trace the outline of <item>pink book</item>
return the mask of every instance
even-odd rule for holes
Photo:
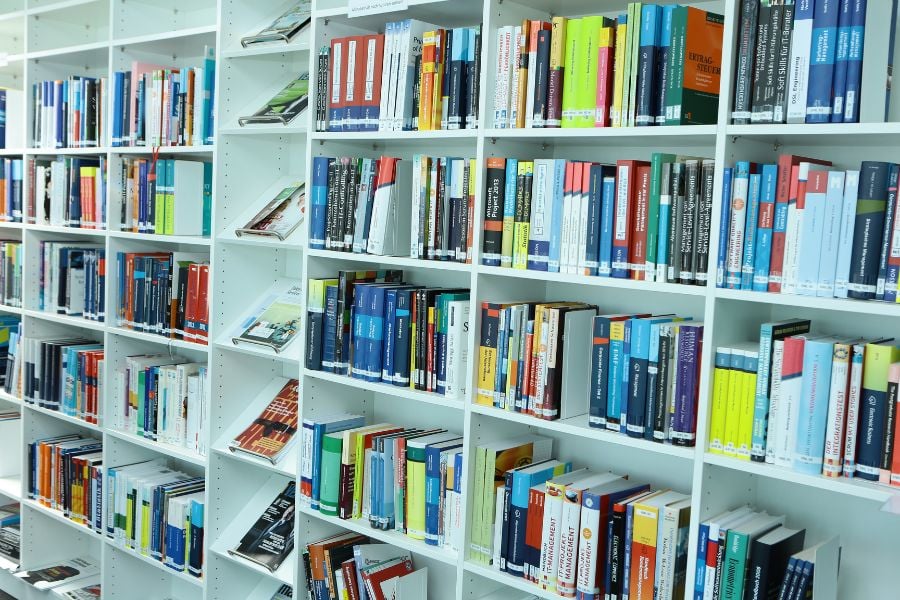
[[[607,39],[609,44],[603,44],[604,39],[601,35],[601,43],[598,50],[599,56],[598,61],[595,122],[594,127],[610,127],[610,108],[612,100],[615,44],[614,29],[610,27],[610,33]]]
[[[894,428],[892,442],[892,448],[889,449],[891,457],[891,470],[881,469],[879,475],[879,482],[885,484],[889,483],[890,485],[900,487],[900,445],[897,441],[900,436],[900,424],[898,424],[897,411],[895,410],[894,414],[893,423]],[[890,364],[888,375],[888,401],[895,403],[893,408],[900,409],[900,362]]]

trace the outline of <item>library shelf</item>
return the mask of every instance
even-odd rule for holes
[[[117,430],[113,428],[107,427],[104,432],[112,437],[125,442],[146,448],[155,452],[175,459],[201,467],[205,467],[207,463],[207,457],[182,447],[162,442],[151,440],[138,435]]]
[[[467,572],[478,575],[487,579],[501,582],[505,585],[547,600],[555,600],[563,597],[554,590],[545,589],[539,585],[525,579],[519,577],[515,577],[507,573],[482,565],[474,563],[470,559],[463,562],[463,569]]]
[[[209,247],[212,243],[210,238],[201,236],[179,235],[154,234],[148,233],[139,233],[124,231],[114,231],[110,230],[108,236],[111,238],[116,238],[137,241],[156,242],[165,244],[204,247]]]
[[[2,304],[0,304],[0,313],[20,314],[19,315],[23,314],[23,310],[21,307],[13,306]]]
[[[0,495],[4,496],[8,499],[18,501],[21,499],[21,491],[22,481],[20,476],[16,475],[17,476],[8,476],[0,477]]]
[[[314,380],[327,381],[352,388],[369,391],[386,395],[399,399],[408,400],[461,411],[465,408],[463,399],[451,398],[436,393],[417,390],[407,387],[395,386],[390,384],[378,382],[370,382],[350,376],[308,369],[303,369],[304,376]]]
[[[0,387],[0,400],[16,405],[22,405],[23,401],[19,398],[14,395],[7,392]]]
[[[280,352],[276,352],[272,349],[261,345],[245,344],[233,344],[231,335],[225,335],[214,342],[214,346],[218,349],[228,352],[233,352],[250,356],[272,359],[280,362],[289,363],[296,363],[300,361],[300,356],[302,345],[299,341],[295,339]]]
[[[47,321],[63,324],[68,326],[92,330],[102,332],[105,328],[104,321],[99,321],[86,319],[78,316],[73,316],[30,309],[25,309],[21,312],[26,316]]]
[[[282,564],[278,569],[273,572],[262,566],[247,560],[239,556],[233,555],[226,550],[218,547],[214,542],[210,549],[213,554],[225,560],[232,565],[238,565],[255,572],[268,578],[273,579],[285,584],[294,585],[294,569],[293,564],[296,560],[297,549],[293,550],[286,560]]]
[[[216,147],[212,144],[206,145],[192,145],[170,146],[110,146],[108,150],[109,154],[138,154],[138,155],[158,153],[160,155],[170,155],[174,154],[185,155],[207,155],[215,152]]]
[[[11,148],[7,149],[0,149],[0,157],[14,157],[24,155],[27,149],[22,148]],[[3,222],[3,224],[11,224],[13,223]]]
[[[29,230],[50,233],[55,233],[83,237],[101,238],[106,236],[107,231],[104,229],[98,229],[75,227],[69,227],[54,225],[47,225],[32,223],[28,223],[25,228]]]
[[[316,249],[308,249],[307,254],[312,257],[341,261],[359,262],[386,267],[393,267],[461,272],[469,272],[473,268],[471,264],[450,261],[426,260],[400,256],[385,256],[368,254]]]
[[[188,350],[204,353],[208,352],[209,345],[187,340],[172,338],[166,336],[134,330],[119,326],[114,326],[110,325],[105,328],[109,333],[125,337],[173,348]]]
[[[30,147],[23,153],[30,156],[48,156],[71,155],[79,155],[92,156],[106,154],[110,151],[110,148],[101,146],[102,147],[74,147],[58,148]]]
[[[450,565],[456,565],[458,560],[458,553],[440,547],[428,545],[424,541],[412,539],[405,534],[393,530],[387,531],[371,527],[368,521],[361,519],[341,519],[337,517],[324,514],[310,507],[299,504],[298,508],[301,513],[313,518],[357,533],[411,552]]]
[[[239,45],[222,51],[221,56],[228,59],[235,59],[300,52],[308,52],[310,49],[308,34],[302,32],[290,43],[276,42],[255,44],[248,47],[242,47]]]
[[[661,454],[689,461],[694,459],[696,449],[692,447],[682,447],[669,444],[658,443],[640,438],[634,438],[622,433],[618,433],[599,428],[590,427],[587,422],[589,416],[585,414],[558,420],[546,420],[516,412],[472,403],[470,409],[472,413],[521,424],[527,426],[534,427],[542,431],[551,432],[588,439],[593,441],[616,446],[620,446],[640,451]]]
[[[311,132],[310,137],[315,141],[370,141],[393,144],[404,142],[417,144],[447,140],[470,140],[474,143],[478,137],[478,130],[472,129],[454,130],[410,131],[393,131],[389,132],[379,131],[340,131]]]
[[[23,406],[28,410],[36,413],[45,415],[66,423],[97,433],[102,433],[103,429],[102,425],[90,423],[84,420],[74,416],[66,414],[60,411],[48,409],[29,402],[23,402]]]
[[[217,132],[218,135],[229,136],[254,136],[277,135],[307,135],[308,129],[304,126],[292,122],[283,125],[279,124],[253,124],[242,127],[236,124],[220,128]]]
[[[236,236],[233,232],[229,232],[217,236],[216,241],[223,244],[238,246],[252,246],[286,250],[290,251],[299,252],[303,250],[303,245],[302,247],[293,236],[299,237],[299,231],[285,240],[281,240],[275,237],[259,236],[252,235]]]
[[[646,139],[650,144],[656,139],[684,138],[696,143],[716,144],[717,125],[688,125],[686,126],[659,127],[587,128],[491,128],[484,131],[483,136],[489,140],[535,140],[556,143],[568,140],[610,139],[617,140],[627,140],[628,145],[644,145]]]
[[[27,507],[47,517],[64,524],[76,530],[81,533],[92,534],[100,539],[100,533],[92,529],[65,516],[62,512],[43,505],[35,500],[23,497],[20,501],[22,505]]]
[[[26,54],[27,58],[32,60],[45,59],[49,59],[66,56],[78,53],[87,53],[89,52],[108,49],[109,45],[109,41],[100,41],[96,42],[91,42],[37,51],[27,52]]]
[[[193,586],[202,587],[204,584],[204,579],[195,577],[185,572],[180,572],[170,568],[160,561],[129,548],[116,544],[114,540],[103,535],[103,542],[114,551],[117,551],[137,559],[167,574],[176,579],[186,582]]]
[[[68,8],[86,5],[95,3],[102,0],[62,0],[29,8],[26,11],[28,15],[38,15],[44,13],[48,13]]]
[[[835,312],[900,317],[900,304],[880,301],[833,298],[762,292],[756,292],[745,290],[720,289],[715,290],[714,294],[717,299],[738,301],[779,306],[786,306],[810,309],[820,309]]]
[[[159,33],[134,36],[130,37],[114,38],[111,43],[112,47],[127,46],[133,46],[151,43],[155,44],[161,42],[170,41],[198,36],[210,36],[216,34],[217,28],[215,24],[177,29]]]
[[[281,458],[277,463],[273,464],[269,461],[243,453],[230,451],[227,447],[217,445],[212,450],[215,454],[227,458],[225,459],[244,463],[253,467],[253,468],[271,472],[290,479],[295,479],[297,476],[296,465],[298,460],[298,450],[296,445]]]

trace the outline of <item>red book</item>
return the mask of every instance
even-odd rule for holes
[[[374,600],[387,600],[381,588],[381,583],[395,577],[399,577],[411,573],[413,569],[412,561],[407,558],[399,558],[392,561],[382,563],[362,573],[362,578],[367,591],[368,596]]]
[[[772,245],[770,263],[768,291],[776,293],[781,291],[787,218],[787,208],[790,198],[795,197],[792,193],[792,181],[796,181],[796,176],[792,171],[802,162],[830,166],[831,162],[794,155],[784,154],[779,157],[778,164],[778,172],[776,184],[776,199],[772,221],[773,226]],[[762,213],[758,222],[762,223]]]
[[[525,545],[525,559],[523,576],[536,584],[540,578],[540,557],[543,535],[542,531],[545,495],[542,486],[536,486],[529,490],[528,510],[526,520]]]
[[[365,61],[362,67],[362,77],[358,77],[361,87],[361,104],[362,108],[361,121],[361,129],[365,131],[377,131],[380,114],[381,92],[381,77],[383,61],[385,35],[382,34],[363,36],[364,45],[363,50]]]
[[[184,333],[183,338],[190,341],[198,341],[197,338],[200,331],[198,325],[199,290],[200,286],[200,266],[197,262],[189,265],[187,291],[188,296],[185,305],[185,311],[183,329]]]
[[[344,584],[350,600],[359,600],[360,594],[358,587],[356,575],[357,575],[355,560],[351,558],[345,561],[341,565],[341,569],[343,576]]]
[[[633,221],[635,217],[635,211],[638,175],[637,170],[639,166],[649,166],[648,162],[633,160],[618,160],[616,167],[616,196],[614,208],[613,242],[612,257],[612,276],[618,278],[628,278],[630,273],[630,250],[632,243]]]
[[[603,28],[609,29],[608,44],[604,44],[605,38],[601,32],[598,61],[595,115],[594,127],[610,127],[610,107],[612,103],[614,81],[615,27]]]
[[[646,260],[650,178],[650,165],[638,165],[636,171],[636,188],[634,214],[634,226],[631,245],[629,249],[629,260],[632,280],[645,280]]]
[[[205,344],[207,343],[209,328],[209,309],[208,298],[209,276],[209,264],[202,264],[200,267],[200,274],[197,306],[198,334],[199,338],[197,342]]]
[[[894,430],[891,468],[889,478],[889,482],[891,486],[900,486],[900,419],[894,418]],[[900,394],[897,390],[900,385],[900,363],[894,363],[890,365],[888,373],[888,401],[894,401],[898,404],[897,408],[900,408]]]

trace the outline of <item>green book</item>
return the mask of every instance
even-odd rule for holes
[[[474,505],[472,511],[472,521],[470,529],[470,537],[468,553],[469,559],[479,562],[483,562],[482,553],[481,527],[483,511],[483,491],[484,473],[486,454],[486,447],[478,446],[475,452],[475,471],[473,480],[475,484],[472,496]]]
[[[342,444],[343,432],[327,433],[323,438],[320,477],[320,486],[319,509],[321,513],[331,516],[337,516],[338,512],[340,479]]]
[[[170,235],[174,234],[175,204],[175,160],[167,160],[166,171],[164,225],[165,228],[163,233]],[[182,199],[183,203],[187,199]],[[161,233],[158,229],[156,233]]]
[[[659,220],[662,174],[663,163],[675,162],[676,156],[672,154],[656,152],[651,155],[650,189],[648,210],[646,252],[646,263],[645,278],[649,281],[653,281],[655,277],[658,245],[659,241]]]
[[[574,75],[576,90],[576,100],[574,126],[586,128],[594,126],[596,105],[596,93],[599,56],[598,49],[601,30],[605,22],[603,16],[588,16],[581,19],[579,38],[576,42]]]
[[[724,571],[722,579],[720,600],[743,600],[745,584],[751,546],[754,540],[779,526],[784,525],[785,516],[775,516],[762,513],[747,521],[729,530],[726,538],[726,550],[724,560]]]
[[[635,123],[635,117],[637,110],[637,81],[640,68],[639,54],[640,46],[641,19],[643,3],[639,2],[629,3],[628,9],[629,15],[628,24],[627,51],[629,55],[627,64],[631,67],[627,75],[628,79],[627,88],[628,92],[627,101],[627,126],[632,127]]]
[[[203,205],[203,210],[202,235],[208,238],[211,234],[211,222],[212,200],[212,184],[213,164],[210,162],[204,162]]]
[[[155,204],[154,234],[165,234],[165,228],[166,200],[168,181],[169,160],[161,159],[156,162],[156,179],[155,196],[154,200]]]
[[[575,70],[578,63],[577,55],[582,28],[583,19],[569,19],[566,30],[565,61],[569,75],[563,77],[562,110],[561,127],[568,128],[575,126],[576,84]]]

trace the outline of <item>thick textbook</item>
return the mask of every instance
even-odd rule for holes
[[[311,20],[311,0],[301,0],[257,33],[241,38],[241,46],[246,47],[259,43],[281,41],[287,43],[298,33],[308,26]]]
[[[242,235],[275,237],[283,241],[303,222],[306,209],[306,191],[305,184],[299,183],[284,188],[261,210],[245,224],[241,227],[235,229],[236,236],[241,237]]]
[[[230,451],[244,453],[263,458],[275,465],[294,444],[298,427],[299,414],[298,410],[299,394],[299,381],[291,378],[281,389],[257,418],[227,445]]]
[[[276,285],[264,304],[242,325],[243,331],[231,340],[236,344],[252,344],[266,346],[280,353],[294,338],[299,331],[301,315],[302,295],[302,285]]]
[[[244,558],[269,570],[274,573],[294,550],[294,540],[293,531],[295,516],[295,484],[292,480],[272,502],[242,538],[235,548],[229,549],[229,553]]]
[[[254,113],[248,116],[241,117],[237,120],[241,126],[252,124],[266,124],[271,123],[287,125],[308,106],[309,80],[309,73],[303,73],[288,84]]]
[[[13,575],[39,590],[50,590],[67,582],[100,574],[99,565],[93,557],[83,556],[54,563],[41,567],[15,573]]]

